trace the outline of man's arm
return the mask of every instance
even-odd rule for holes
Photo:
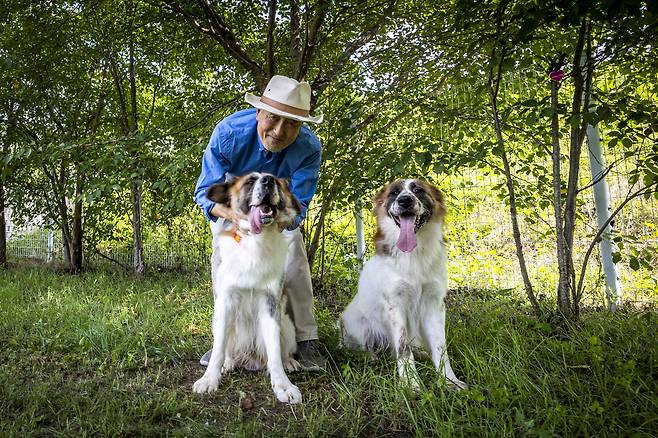
[[[225,206],[216,203],[210,200],[206,196],[206,191],[212,184],[224,182],[227,174],[231,169],[230,152],[230,148],[228,144],[229,136],[221,125],[217,125],[204,152],[202,160],[202,168],[197,183],[194,194],[196,203],[202,210],[207,219],[211,221],[216,221],[218,217],[225,218],[235,223],[239,223],[239,219],[245,219],[245,217],[239,216],[233,211]]]

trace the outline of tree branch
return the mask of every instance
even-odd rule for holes
[[[173,0],[161,0],[167,4],[170,10],[181,15],[198,30],[210,36],[220,43],[228,52],[235,59],[246,69],[250,72],[258,89],[263,92],[269,78],[265,71],[244,49],[237,39],[235,34],[221,17],[215,10],[208,0],[195,0],[202,10],[205,16],[201,17],[184,8],[179,1]],[[205,26],[201,21],[205,20]]]
[[[267,37],[267,72],[269,77],[271,77],[275,74],[276,70],[275,60],[274,53],[274,47],[275,43],[274,38],[274,33],[276,22],[277,0],[269,0],[268,26]]]
[[[302,52],[298,69],[295,73],[296,78],[300,80],[304,79],[308,71],[309,66],[314,54],[317,44],[318,33],[323,24],[331,2],[327,0],[320,0],[317,5],[317,11],[312,24],[308,31],[305,43]]]
[[[290,9],[291,7],[290,24],[290,35],[291,43],[289,53],[292,60],[292,72],[295,74],[300,71],[302,59],[302,53],[300,29],[300,9],[298,0],[291,0]],[[298,76],[297,79],[301,79]]]
[[[588,260],[592,252],[594,247],[601,237],[605,230],[623,208],[627,204],[633,199],[643,195],[647,192],[651,190],[652,187],[657,185],[658,181],[654,181],[653,183],[646,186],[627,196],[627,197],[614,211],[600,228],[590,244],[582,262],[581,270],[575,296],[578,300],[582,297],[584,278],[586,271]]]
[[[373,39],[380,31],[386,22],[393,14],[396,4],[396,0],[390,0],[387,6],[375,24],[363,32],[348,44],[343,52],[328,72],[315,80],[312,87],[315,90],[314,103],[331,82],[340,72],[355,52]]]

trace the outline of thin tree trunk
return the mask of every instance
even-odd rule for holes
[[[317,225],[314,230],[312,239],[308,247],[307,253],[307,257],[310,268],[312,269],[315,258],[319,247],[320,237],[323,229],[326,216],[333,199],[332,191],[330,191],[328,196],[325,198],[321,207]]]
[[[4,181],[0,180],[0,268],[5,269],[7,268],[7,238],[6,231],[5,208]]]
[[[146,267],[143,258],[143,245],[141,231],[142,228],[141,223],[142,214],[141,210],[142,204],[142,190],[141,183],[134,181],[132,184],[132,207],[133,219],[132,223],[133,227],[133,239],[134,253],[133,266],[135,273],[139,276],[145,275]]]
[[[557,304],[559,312],[565,317],[569,316],[571,308],[569,302],[569,269],[567,259],[567,244],[563,231],[562,210],[561,187],[561,174],[560,167],[561,155],[559,135],[558,104],[558,82],[552,80],[551,85],[551,101],[552,115],[551,122],[552,144],[552,153],[553,195],[558,266],[559,276],[557,294]]]
[[[517,256],[524,286],[526,293],[536,315],[540,316],[542,312],[533,290],[532,284],[530,280],[526,265],[518,220],[514,183],[502,133],[502,129],[497,104],[497,98],[501,77],[502,66],[506,52],[503,48],[498,65],[498,71],[494,76],[494,64],[496,60],[495,48],[494,47],[491,58],[491,65],[488,85],[493,118],[497,141],[497,143],[503,163],[506,183],[510,199],[510,215]]]
[[[275,54],[275,41],[274,36],[276,25],[277,0],[269,0],[268,5],[268,28],[266,45],[267,47],[267,65],[266,70],[269,77],[271,77],[276,73]]]
[[[76,176],[75,196],[72,228],[71,257],[71,265],[75,268],[76,272],[81,272],[83,265],[83,227],[82,225],[83,209],[82,193],[83,189],[83,176],[79,174],[77,169]]]
[[[583,99],[585,84],[582,69],[582,57],[585,41],[588,31],[587,20],[583,20],[579,33],[578,40],[574,51],[573,68],[574,90],[572,100],[572,105],[569,162],[569,171],[564,214],[564,237],[566,245],[566,259],[568,271],[568,283],[567,294],[575,296],[575,270],[573,258],[573,245],[575,230],[576,202],[582,145],[584,138],[584,131],[582,124],[583,103],[588,106],[588,99]],[[569,312],[564,316],[576,316],[578,313],[579,303],[573,302],[573,313]]]
[[[139,177],[132,181],[132,214],[134,259],[133,264],[135,272],[139,277],[145,274],[146,268],[143,258],[142,219],[142,181]],[[134,33],[131,32],[129,52],[130,59],[129,64],[130,98],[131,104],[131,118],[130,122],[131,134],[135,135],[138,131],[137,100],[134,51]],[[138,169],[140,165],[140,160],[139,147],[137,147],[135,153],[134,159]]]

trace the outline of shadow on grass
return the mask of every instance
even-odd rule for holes
[[[658,318],[653,310],[626,310],[613,315],[597,310],[586,311],[577,329],[557,336],[551,326],[532,317],[524,300],[507,291],[459,290],[450,294],[447,330],[451,360],[458,376],[471,385],[468,391],[450,392],[427,360],[420,357],[419,372],[425,388],[417,395],[398,388],[393,361],[384,355],[373,361],[365,354],[340,349],[334,320],[353,292],[348,284],[317,288],[316,315],[329,362],[328,370],[321,373],[294,373],[289,376],[303,393],[303,404],[292,406],[277,403],[265,372],[235,371],[223,377],[219,390],[209,395],[191,394],[192,383],[204,373],[197,360],[210,344],[211,297],[206,276],[159,275],[136,281],[131,276],[93,272],[70,276],[31,267],[0,272],[0,435],[174,435],[389,436],[429,435],[454,436],[652,435],[658,428],[657,410],[658,354],[655,332]]]

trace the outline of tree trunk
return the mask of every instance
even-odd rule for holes
[[[0,180],[0,269],[7,269],[7,238],[6,231],[5,208],[4,181]]]
[[[328,196],[325,198],[321,207],[317,225],[314,230],[312,238],[307,249],[307,258],[311,270],[313,268],[313,264],[319,247],[320,236],[324,227],[326,216],[333,199],[332,191],[330,191]]]
[[[566,252],[565,256],[568,270],[568,285],[567,294],[573,294],[575,299],[575,269],[573,259],[573,244],[575,231],[576,199],[578,192],[578,182],[582,145],[584,138],[583,119],[583,108],[588,107],[588,98],[583,99],[585,84],[582,70],[583,66],[582,58],[585,41],[588,31],[587,21],[583,19],[574,53],[573,68],[574,90],[572,100],[572,105],[569,162],[569,171],[564,213],[564,235]],[[573,302],[573,312],[569,312],[564,316],[577,316],[579,309],[579,302]]]
[[[71,260],[71,266],[75,268],[75,272],[80,272],[83,267],[83,227],[82,225],[83,209],[82,193],[83,189],[83,176],[78,173],[79,169],[76,173],[76,181],[74,207],[72,222]]]
[[[524,255],[523,246],[520,235],[520,229],[518,221],[514,183],[502,133],[502,129],[500,121],[500,117],[497,105],[497,97],[501,79],[502,66],[505,55],[505,50],[503,49],[498,62],[498,71],[494,75],[494,66],[496,59],[495,49],[494,47],[491,58],[491,65],[488,84],[494,127],[496,134],[497,142],[504,168],[504,173],[509,196],[509,209],[517,257],[525,290],[534,311],[537,316],[541,315],[541,308],[535,296],[530,278],[528,273]]]
[[[132,222],[133,228],[133,242],[134,254],[133,265],[135,273],[139,276],[145,275],[146,267],[143,260],[143,246],[141,230],[142,230],[141,224],[142,216],[141,208],[142,206],[142,190],[141,183],[134,181],[132,184],[132,208],[133,218]]]
[[[551,100],[552,116],[551,121],[552,149],[553,201],[554,205],[555,227],[559,276],[557,292],[557,304],[560,314],[566,317],[570,317],[569,289],[570,279],[567,257],[567,243],[563,232],[562,209],[561,186],[561,173],[560,169],[561,157],[559,133],[558,106],[558,82],[552,80],[551,85]]]

